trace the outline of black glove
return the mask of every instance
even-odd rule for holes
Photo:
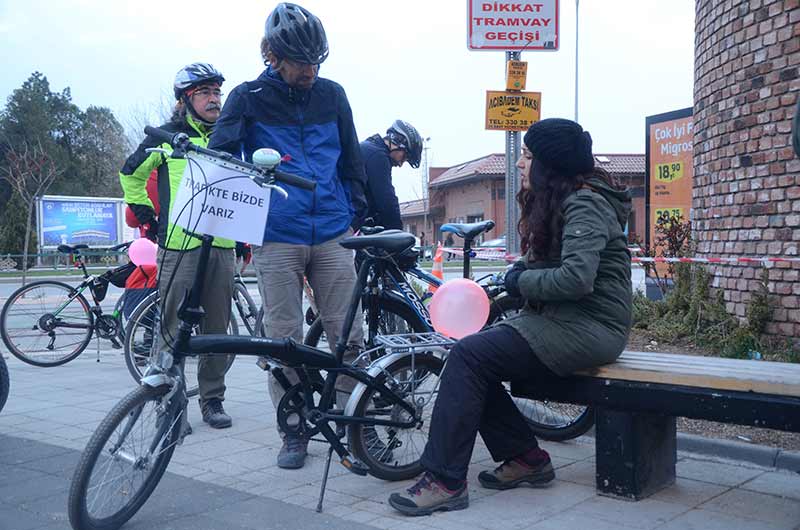
[[[518,284],[520,276],[527,268],[523,261],[517,261],[513,266],[510,271],[506,273],[504,280],[505,289],[508,295],[517,298],[521,297],[521,293]]]
[[[148,224],[156,218],[155,211],[150,206],[139,204],[128,204],[129,209],[130,208],[141,225]]]
[[[158,222],[156,218],[152,218],[148,222],[141,225],[140,228],[140,232],[148,239],[157,244],[159,226]]]

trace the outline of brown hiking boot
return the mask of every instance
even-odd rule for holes
[[[515,488],[524,483],[527,483],[532,486],[542,486],[554,480],[555,474],[549,456],[547,459],[538,465],[532,466],[517,458],[508,460],[492,471],[484,471],[479,474],[478,478],[480,483],[484,488],[500,490]]]
[[[389,504],[404,515],[416,516],[429,515],[436,511],[442,511],[459,510],[467,508],[469,504],[468,492],[466,482],[457,490],[449,490],[430,473],[425,473],[414,486],[408,489],[403,494],[395,493],[390,496]]]

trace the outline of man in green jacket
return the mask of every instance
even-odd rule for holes
[[[159,276],[159,292],[161,300],[161,347],[165,347],[175,340],[179,322],[177,312],[184,295],[191,287],[199,260],[201,240],[186,234],[183,229],[170,223],[170,214],[186,165],[185,159],[173,158],[158,152],[146,152],[147,148],[159,148],[171,151],[171,147],[148,135],[128,159],[119,175],[125,201],[137,217],[148,237],[157,239],[160,249],[158,256]],[[182,132],[188,135],[192,143],[206,148],[221,110],[221,86],[224,81],[223,75],[208,63],[194,63],[179,69],[174,82],[175,108],[172,118],[160,128],[176,133]],[[203,333],[227,333],[230,315],[235,262],[234,241],[215,237],[207,266],[205,286],[201,303],[206,314],[200,328]],[[200,356],[198,368],[198,383],[203,421],[215,428],[226,428],[232,426],[232,420],[224,410],[225,374],[229,365],[225,356]],[[156,219],[154,207],[146,192],[146,182],[154,168],[158,173],[158,192],[161,214]]]

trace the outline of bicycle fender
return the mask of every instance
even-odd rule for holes
[[[366,372],[372,377],[377,377],[382,371],[386,369],[394,362],[410,354],[406,352],[399,352],[384,356],[371,363]],[[361,382],[358,382],[351,393],[349,398],[345,406],[344,416],[354,416],[356,405],[364,393],[367,389],[367,385]]]

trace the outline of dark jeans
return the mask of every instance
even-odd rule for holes
[[[452,480],[465,480],[476,437],[480,433],[493,459],[498,462],[518,456],[538,446],[537,440],[507,391],[501,382],[529,377],[557,377],[535,355],[528,344],[512,327],[497,326],[461,339],[451,350],[447,359],[432,417],[428,442],[421,459],[422,467],[441,477]]]

